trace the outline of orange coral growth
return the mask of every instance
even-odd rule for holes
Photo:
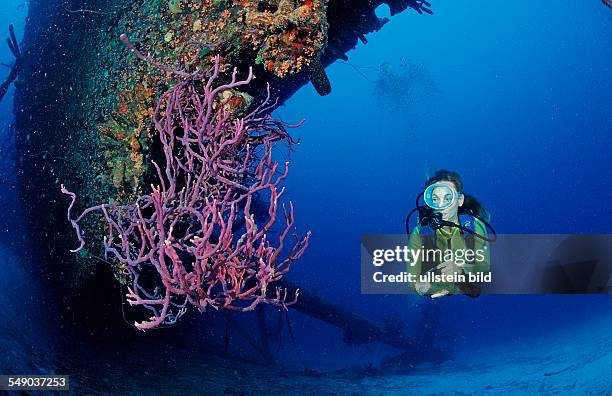
[[[126,19],[120,27],[121,33],[128,31],[140,50],[160,63],[172,68],[189,72],[208,70],[214,62],[215,56],[220,56],[222,64],[235,64],[238,57],[242,60],[250,58],[267,71],[279,77],[284,77],[301,71],[322,51],[326,43],[327,31],[327,0],[182,0],[180,13],[171,12],[165,1],[159,4],[147,3],[146,13],[135,9],[134,14],[142,17],[141,22]],[[126,68],[114,77],[114,82],[107,84],[117,91],[117,101],[107,108],[105,120],[98,125],[109,171],[108,177],[121,194],[126,190],[136,191],[142,183],[142,176],[146,171],[144,151],[150,132],[150,122],[157,89],[163,81],[171,80],[172,73],[157,69],[145,62],[141,62],[120,48],[127,57]],[[250,103],[246,97],[236,94],[231,97],[222,98],[225,104],[233,109],[242,109]]]

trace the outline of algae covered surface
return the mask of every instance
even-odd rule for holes
[[[325,2],[297,1],[286,0],[265,2],[245,1],[162,1],[136,2],[114,26],[109,26],[107,34],[100,39],[101,49],[95,66],[97,83],[93,95],[105,99],[96,127],[100,132],[106,162],[103,172],[103,182],[112,184],[120,194],[138,193],[142,186],[142,177],[146,172],[151,134],[150,119],[158,96],[172,84],[172,74],[132,55],[118,39],[121,34],[126,34],[139,50],[166,67],[190,73],[209,70],[218,55],[228,71],[235,65],[246,73],[248,67],[254,67],[263,79],[269,73],[281,78],[301,71],[324,48],[326,35]]]
[[[240,79],[252,68],[255,76],[250,85],[230,99],[242,109],[259,104],[269,95],[279,105],[310,80],[320,95],[327,95],[332,89],[324,68],[338,59],[347,60],[346,52],[367,41],[365,35],[381,28],[389,19],[376,16],[375,9],[383,3],[389,4],[392,16],[410,8],[422,14],[426,3],[410,0],[367,1],[323,0],[159,0],[147,1],[93,0],[84,3],[76,0],[58,1],[31,0],[23,43],[26,55],[15,97],[17,167],[29,238],[36,244],[32,257],[47,263],[43,276],[53,273],[70,289],[80,289],[105,264],[101,244],[105,228],[100,216],[92,215],[81,222],[88,245],[78,256],[68,252],[75,247],[75,237],[66,219],[67,198],[58,193],[61,183],[79,196],[77,210],[103,203],[129,203],[148,189],[153,181],[151,162],[161,153],[154,143],[155,133],[150,122],[159,96],[177,82],[175,70],[187,74],[209,70],[215,57],[219,57],[226,80],[236,66]],[[148,60],[139,59],[119,38],[125,36]]]
[[[105,230],[101,217],[93,215],[84,220],[84,234],[88,243],[85,249],[73,258],[65,254],[76,242],[69,229],[61,230],[62,214],[66,204],[59,196],[53,196],[49,211],[31,203],[46,198],[63,183],[78,195],[80,209],[102,203],[129,203],[148,188],[152,160],[156,157],[155,134],[151,120],[158,98],[178,80],[172,70],[190,73],[209,70],[217,56],[226,79],[235,66],[240,76],[246,75],[250,66],[255,70],[256,82],[249,87],[249,92],[236,92],[234,100],[242,110],[265,99],[266,81],[284,78],[304,71],[314,59],[317,66],[327,38],[326,1],[281,1],[167,0],[121,2],[109,0],[98,2],[95,7],[33,2],[29,20],[49,18],[48,26],[30,23],[25,38],[29,53],[16,101],[20,174],[29,181],[23,188],[32,235],[45,235],[43,253],[58,266],[70,287],[78,289],[95,274],[97,265],[104,262],[101,243]],[[119,39],[123,33],[150,61],[139,59]],[[50,232],[48,224],[59,225]]]

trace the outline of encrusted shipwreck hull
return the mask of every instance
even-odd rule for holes
[[[387,2],[393,15],[408,8],[428,12],[422,1],[392,0],[232,1],[146,0],[134,1],[116,0],[62,1],[34,0],[29,2],[29,13],[23,45],[24,58],[15,98],[17,168],[28,236],[32,275],[47,283],[54,296],[65,297],[63,307],[85,319],[90,311],[92,320],[108,323],[106,315],[115,315],[120,292],[110,265],[104,263],[101,252],[92,247],[74,255],[68,251],[76,247],[73,231],[66,219],[68,199],[60,193],[60,184],[67,184],[79,197],[81,207],[107,202],[120,202],[132,199],[148,186],[151,176],[150,161],[158,154],[152,138],[150,118],[156,100],[166,88],[168,75],[163,69],[137,59],[118,38],[125,33],[136,47],[162,65],[189,72],[209,68],[216,55],[245,73],[252,66],[257,79],[241,94],[245,105],[262,101],[269,83],[272,96],[281,103],[311,79],[320,94],[329,93],[330,85],[323,68],[338,59],[346,59],[346,53],[368,34],[381,28],[385,22],[374,14],[375,7]],[[101,241],[104,232],[102,223],[94,216],[84,228],[90,242]]]

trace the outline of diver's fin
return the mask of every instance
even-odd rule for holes
[[[326,73],[322,64],[319,56],[315,56],[311,61],[308,67],[309,78],[318,94],[324,96],[331,92],[331,85]]]

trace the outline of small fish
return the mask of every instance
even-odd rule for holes
[[[612,8],[612,0],[602,0],[602,3],[610,8]]]

